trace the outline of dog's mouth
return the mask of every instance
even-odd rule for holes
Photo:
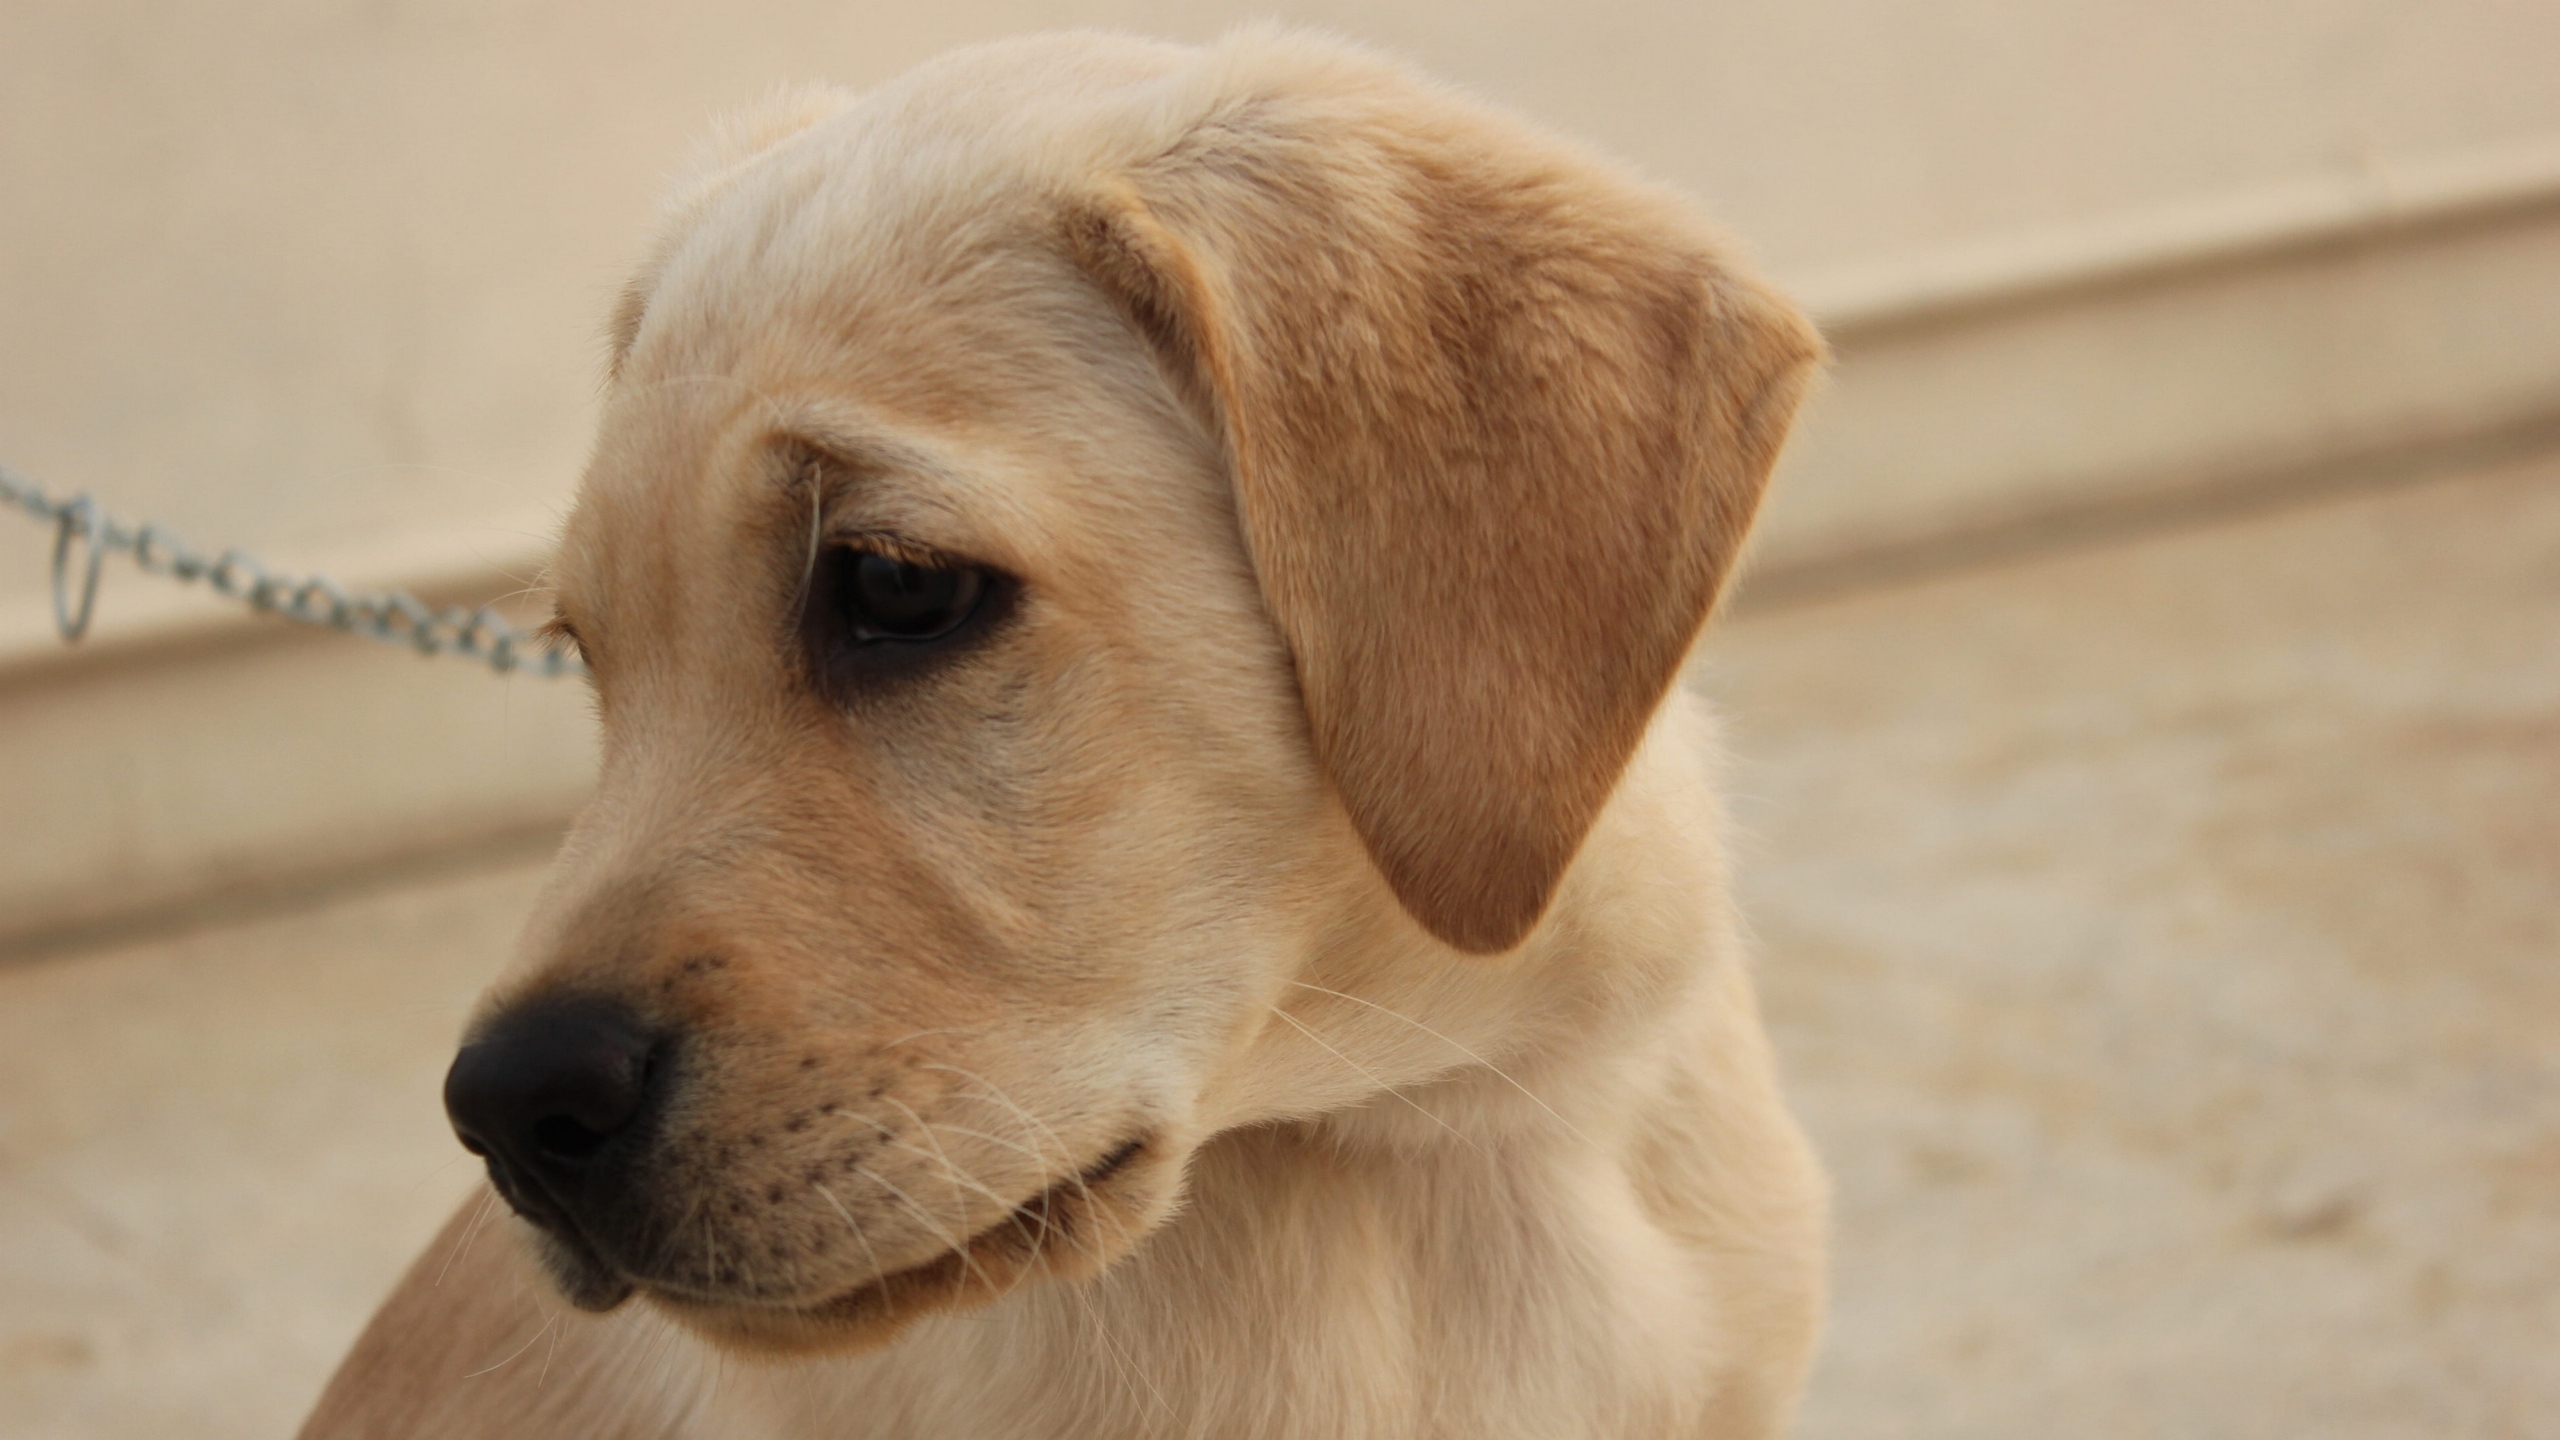
[[[1173,1168],[1160,1136],[1140,1136],[1124,1142],[1084,1169],[1049,1185],[955,1245],[931,1257],[815,1299],[772,1300],[710,1291],[622,1273],[571,1232],[546,1232],[553,1275],[572,1302],[591,1310],[609,1309],[636,1292],[710,1337],[739,1347],[766,1351],[863,1348],[884,1342],[910,1321],[932,1311],[975,1308],[1037,1278],[1078,1279],[1098,1271],[1132,1246],[1161,1208],[1163,1179]]]

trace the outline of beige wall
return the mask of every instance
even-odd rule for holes
[[[1198,37],[1262,7],[1227,3],[666,3],[662,0],[320,4],[273,0],[21,0],[0,13],[0,459],[66,488],[87,488],[211,543],[244,543],[279,558],[328,554],[419,524],[479,529],[494,552],[516,553],[569,485],[584,443],[600,312],[644,225],[653,181],[704,115],[785,76],[870,81],[948,45],[1029,27],[1099,23]],[[1410,0],[1390,5],[1293,4],[1285,14],[1367,35],[1692,186],[1789,276],[2276,181],[2560,130],[2560,5],[2489,0],[2196,0],[1533,4]],[[0,605],[25,605],[35,547],[0,530]]]

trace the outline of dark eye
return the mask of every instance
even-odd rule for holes
[[[818,555],[800,622],[815,683],[839,703],[850,703],[876,687],[935,667],[1000,629],[1020,587],[1001,572],[911,551],[902,554],[858,542],[829,545]]]
[[[975,611],[985,591],[985,574],[972,568],[914,563],[869,550],[843,549],[830,567],[834,604],[849,638],[859,641],[888,640],[915,642],[937,639],[959,628]]]

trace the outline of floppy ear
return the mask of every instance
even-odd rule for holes
[[[1153,345],[1169,377],[1224,439],[1249,557],[1294,664],[1318,755],[1377,865],[1410,914],[1445,943],[1477,953],[1509,949],[1532,929],[1670,685],[1736,556],[1793,412],[1823,353],[1807,321],[1723,254],[1719,241],[1678,202],[1589,157],[1382,67],[1350,66],[1315,87],[1280,85],[1217,110],[1165,153],[1068,206],[1069,247]]]

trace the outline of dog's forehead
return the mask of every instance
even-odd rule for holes
[[[1059,195],[1159,149],[1181,124],[1186,48],[1116,36],[1030,37],[962,51],[863,98],[740,165],[679,216],[644,278],[641,319],[609,392],[600,437],[553,572],[563,591],[658,584],[631,567],[697,566],[751,522],[769,527],[808,493],[771,461],[772,441],[814,429],[809,416],[839,417],[832,430],[921,437],[926,447],[1000,463],[914,468],[887,478],[891,486],[973,488],[979,493],[944,497],[1039,529],[1037,488],[1003,493],[1002,478],[1097,441],[1096,385],[1114,383],[1097,356],[1140,353],[1107,298],[1083,280],[1053,233]]]
[[[571,541],[601,528],[628,542],[654,526],[666,543],[724,543],[719,532],[777,506],[806,504],[806,491],[778,461],[789,441],[806,440],[816,452],[859,452],[865,447],[929,452],[983,433],[1036,392],[1057,368],[1056,295],[1024,283],[1001,254],[980,251],[968,276],[936,275],[915,235],[872,247],[856,232],[835,245],[808,244],[798,256],[721,254],[739,247],[733,239],[672,268],[650,303],[658,313],[609,393],[594,453],[568,530]],[[893,480],[908,486],[947,478],[952,467],[900,466]]]
[[[970,297],[994,301],[1007,284],[987,263],[1030,241],[1047,241],[1039,222],[1061,194],[1164,149],[1191,108],[1176,74],[1192,55],[1181,47],[1107,36],[1042,36],[960,51],[863,97],[735,166],[672,215],[651,274],[639,347],[662,352],[632,359],[659,370],[698,370],[723,349],[793,322],[872,319],[886,335]]]

